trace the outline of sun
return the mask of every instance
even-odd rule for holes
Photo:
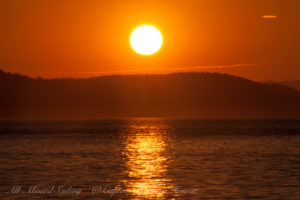
[[[136,28],[132,33],[130,37],[130,42],[131,46],[134,50],[136,52],[140,54],[146,55],[150,55],[155,53],[161,48],[163,41],[162,35],[158,29],[152,26],[148,25],[144,25]]]

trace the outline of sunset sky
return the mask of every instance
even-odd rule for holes
[[[0,68],[6,71],[51,78],[56,77],[84,77],[111,74],[164,73],[183,71],[213,71],[237,75],[258,81],[300,79],[300,0],[294,0],[192,0],[175,1],[171,0],[154,0],[150,1],[134,0],[106,1],[94,0],[79,1],[55,0],[0,0]],[[131,47],[129,41],[130,35],[135,28],[145,24],[152,25],[159,29],[163,37],[163,44],[160,50],[155,54],[148,56],[137,54]]]

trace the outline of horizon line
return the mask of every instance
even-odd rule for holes
[[[253,66],[263,65],[268,63],[252,63],[248,64],[240,64],[218,65],[210,65],[202,66],[198,65],[194,66],[186,66],[182,65],[177,67],[178,66],[166,67],[152,67],[141,69],[129,69],[110,71],[101,71],[79,72],[70,72],[72,71],[66,72],[27,72],[23,73],[15,72],[10,72],[6,71],[6,72],[15,74],[15,73],[30,77],[31,78],[55,79],[59,79],[70,78],[74,79],[87,78],[92,78],[105,76],[118,75],[144,75],[167,74],[178,73],[209,72],[204,70],[219,69],[234,68],[238,67]]]

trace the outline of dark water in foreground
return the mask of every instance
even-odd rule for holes
[[[0,170],[0,199],[128,199],[294,199],[300,199],[300,120],[162,120],[137,119],[133,120],[73,121],[0,121],[0,153],[1,157]]]

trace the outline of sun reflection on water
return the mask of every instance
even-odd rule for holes
[[[172,187],[170,181],[166,176],[168,162],[166,150],[166,140],[167,134],[160,125],[146,124],[135,124],[130,126],[131,132],[126,139],[126,145],[124,153],[127,159],[126,163],[128,171],[127,171],[129,178],[128,180],[124,180],[124,183],[128,191],[132,193],[137,198],[164,198],[166,190]]]

